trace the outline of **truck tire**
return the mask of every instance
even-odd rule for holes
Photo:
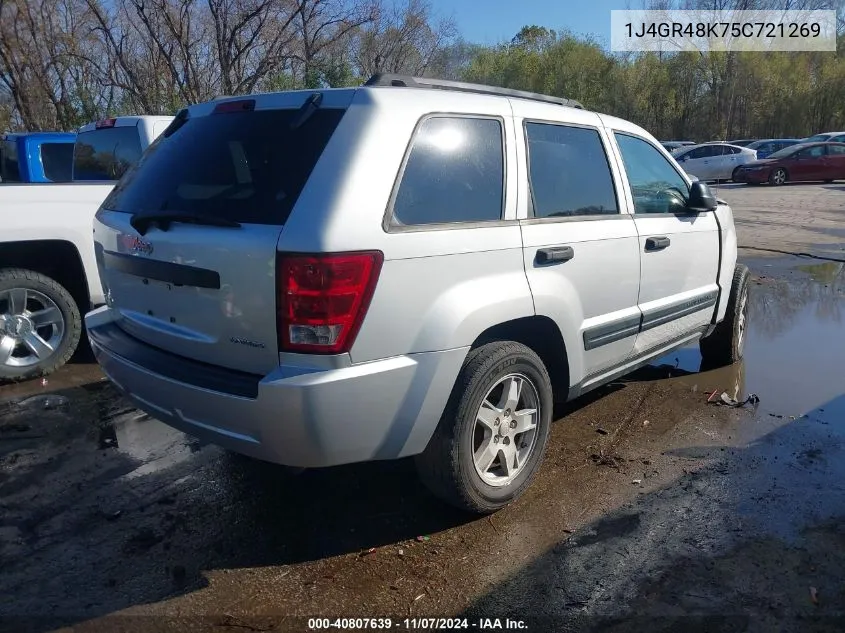
[[[78,306],[68,291],[53,279],[32,270],[8,268],[0,270],[0,380],[17,381],[49,374],[64,365],[72,356],[78,345],[82,330],[82,320]]]
[[[726,366],[734,363],[742,359],[747,335],[749,303],[748,299],[749,285],[749,269],[744,264],[737,264],[734,273],[725,317],[723,321],[719,323],[711,334],[701,340],[699,345],[703,360],[711,367]]]
[[[524,492],[539,469],[547,442],[552,419],[553,397],[549,375],[541,359],[528,347],[512,341],[491,342],[473,350],[468,354],[438,425],[425,451],[415,458],[420,478],[434,495],[456,507],[477,514],[491,513],[511,503]]]

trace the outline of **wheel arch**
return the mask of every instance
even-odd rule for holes
[[[77,248],[72,242],[61,240],[35,240],[33,241],[20,241],[0,243],[0,269],[15,268],[32,270],[51,278],[67,289],[83,314],[91,309],[91,301],[82,258]]]
[[[551,318],[539,314],[506,321],[490,327],[482,332],[471,345],[471,350],[494,341],[513,341],[518,342],[533,350],[544,363],[551,379],[553,393],[556,401],[565,401],[569,393],[571,372],[567,350],[561,331]]]

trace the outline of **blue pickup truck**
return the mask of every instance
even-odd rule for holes
[[[0,183],[33,183],[70,182],[72,178],[72,169],[75,133],[45,132],[35,132],[31,133],[11,133],[0,136]]]

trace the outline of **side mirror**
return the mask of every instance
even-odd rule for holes
[[[707,184],[699,181],[696,181],[691,184],[689,194],[687,205],[687,210],[694,213],[707,212],[714,211],[718,205],[716,198],[711,191]]]

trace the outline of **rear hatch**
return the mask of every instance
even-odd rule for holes
[[[94,232],[99,266],[108,304],[119,313],[118,327],[142,342],[184,357],[245,372],[263,374],[278,366],[276,299],[276,245],[286,220],[352,98],[352,91],[327,91],[323,98],[300,92],[203,104],[182,112],[117,185],[98,213]]]

